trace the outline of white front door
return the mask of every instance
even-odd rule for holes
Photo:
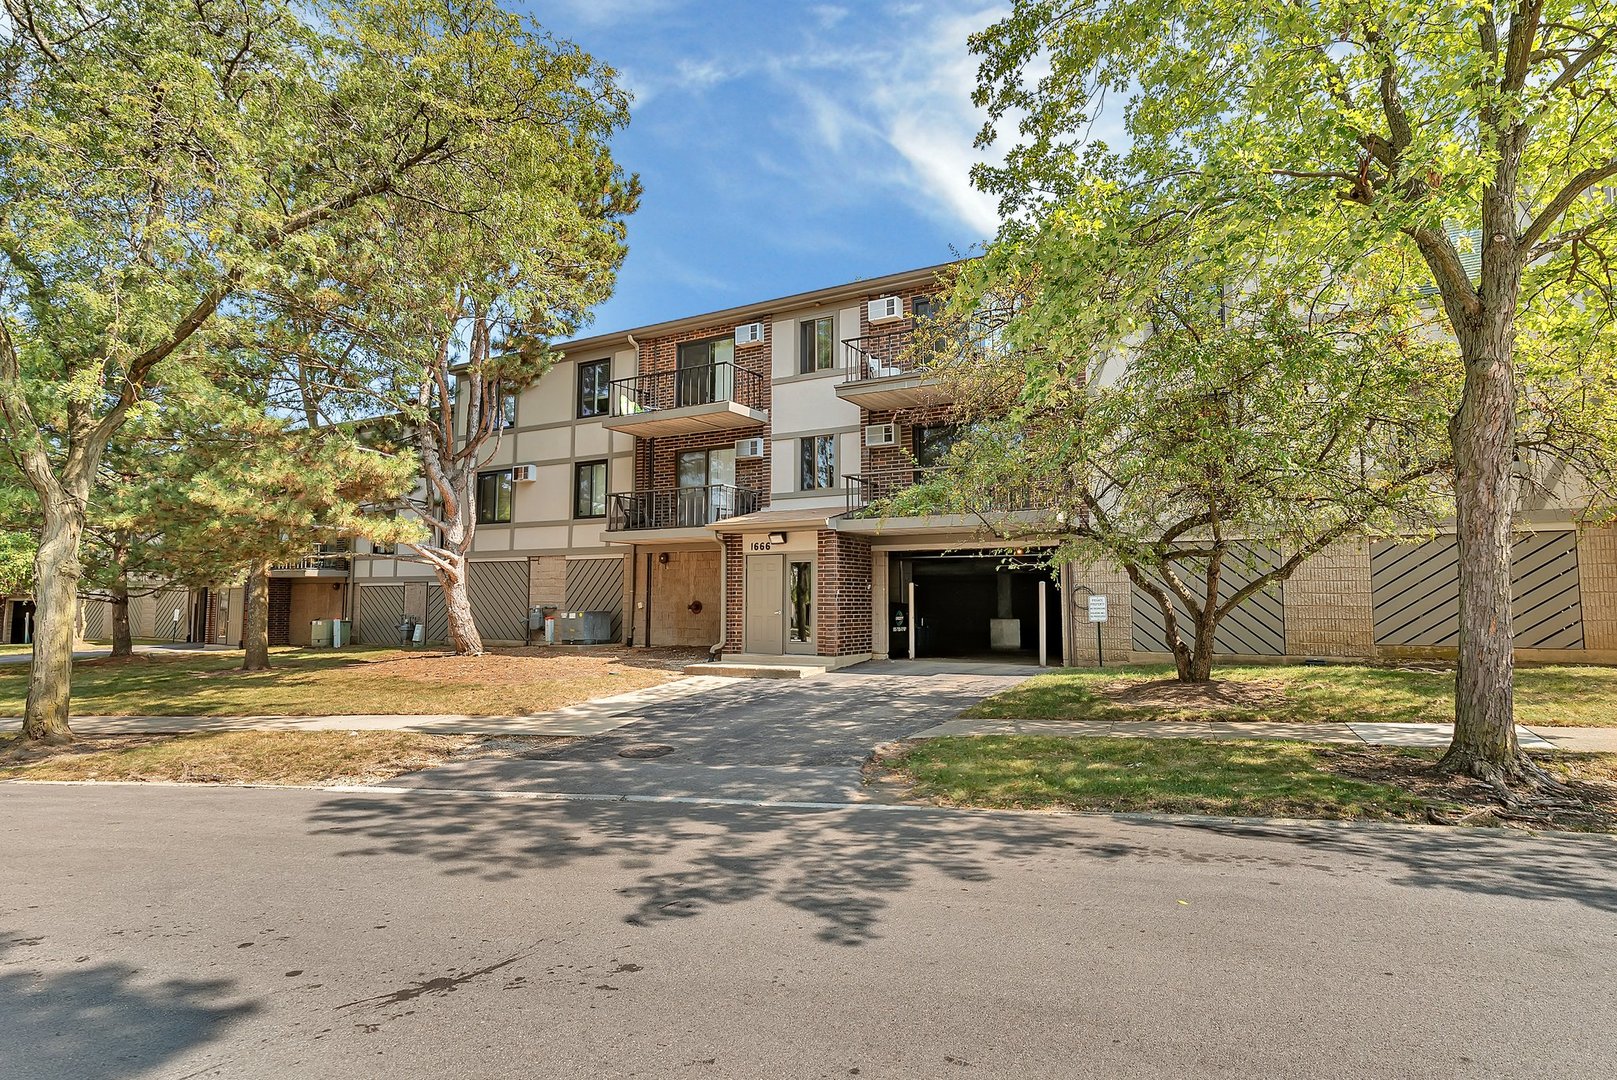
[[[783,653],[783,600],[784,596],[783,559],[780,555],[753,555],[746,558],[744,607],[745,615],[745,652],[762,655],[779,655]]]

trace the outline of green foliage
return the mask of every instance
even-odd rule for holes
[[[972,39],[982,63],[977,98],[993,116],[984,139],[1013,124],[1019,138],[1003,166],[978,169],[978,184],[1000,196],[1007,219],[984,276],[1001,280],[1043,271],[1040,287],[1053,300],[1019,321],[1018,335],[1067,353],[1134,332],[1141,306],[1195,241],[1199,259],[1221,272],[1277,259],[1304,283],[1328,274],[1378,278],[1385,286],[1428,298],[1468,358],[1478,359],[1490,325],[1513,325],[1520,446],[1535,449],[1582,480],[1581,494],[1597,514],[1617,499],[1617,328],[1612,257],[1617,248],[1617,208],[1608,185],[1617,175],[1617,60],[1608,5],[1559,0],[1529,8],[1485,2],[1311,3],[1133,0],[1022,0],[1009,16]],[[1123,121],[1120,146],[1089,139],[1103,110]]]

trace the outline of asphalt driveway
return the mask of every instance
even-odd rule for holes
[[[1018,684],[1038,669],[980,664],[868,664],[808,679],[739,681],[699,695],[648,705],[631,722],[606,734],[523,758],[457,763],[399,778],[391,786],[817,803],[866,801],[859,770],[873,748],[936,725],[981,699]]]

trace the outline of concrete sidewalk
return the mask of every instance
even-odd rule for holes
[[[630,692],[592,700],[543,714],[495,716],[443,714],[405,715],[371,714],[304,716],[274,715],[223,716],[73,716],[70,723],[79,734],[117,734],[257,730],[292,731],[406,731],[437,734],[509,735],[584,737],[603,734],[639,720],[641,712],[652,706],[705,693],[739,680],[708,676],[693,676]],[[21,718],[3,718],[0,724],[21,724]]]
[[[1244,739],[1293,740],[1336,744],[1436,748],[1447,747],[1452,737],[1452,725],[1431,723],[1331,723],[1037,720],[957,718],[910,736],[917,739],[967,735],[1019,735],[1077,737]],[[1531,729],[1517,725],[1517,735],[1523,749],[1536,751],[1617,752],[1617,728],[1577,728],[1539,727]]]

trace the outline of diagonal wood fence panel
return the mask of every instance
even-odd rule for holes
[[[623,634],[623,560],[620,556],[611,558],[569,560],[566,565],[566,606],[568,610],[585,611],[608,611],[612,613],[612,633],[614,641],[621,641]]]
[[[1222,619],[1214,634],[1214,653],[1222,655],[1280,656],[1285,653],[1285,619],[1283,583],[1255,593]],[[1220,594],[1226,598],[1280,563],[1279,554],[1264,545],[1242,545],[1222,563]],[[1133,650],[1148,652],[1170,652],[1163,615],[1154,597],[1135,585],[1132,592]],[[1194,648],[1195,636],[1190,627],[1188,610],[1176,596],[1173,600],[1181,636]],[[1178,569],[1183,579],[1188,574],[1190,585],[1205,572],[1201,565],[1187,565]]]
[[[356,642],[371,645],[398,645],[400,641],[399,623],[403,617],[404,603],[404,587],[400,585],[361,585],[358,589],[356,606],[358,619],[354,632]]]
[[[467,564],[468,593],[474,621],[480,635],[491,640],[523,641],[527,640],[528,588],[528,561],[522,560],[473,561]]]
[[[1371,557],[1373,612],[1376,644],[1397,646],[1458,647],[1458,548],[1455,536],[1445,535],[1417,544],[1383,541],[1372,544]],[[1576,534],[1569,530],[1554,530],[1519,536],[1512,549],[1512,614],[1516,648],[1584,649]]]

